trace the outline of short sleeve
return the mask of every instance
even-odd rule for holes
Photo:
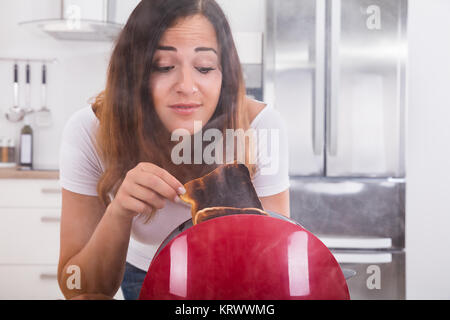
[[[256,144],[257,148],[256,153],[256,172],[253,178],[253,184],[259,197],[264,197],[277,194],[287,190],[290,186],[288,159],[288,137],[285,123],[278,111],[272,107],[266,106],[252,123],[253,130],[255,128]]]
[[[94,133],[96,128],[95,115],[88,113],[93,111],[89,107],[78,111],[70,117],[64,128],[60,148],[59,162],[60,172],[60,183],[63,189],[76,193],[92,196],[97,196],[97,184],[102,174],[102,167],[98,156],[94,146]]]

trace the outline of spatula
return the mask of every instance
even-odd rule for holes
[[[52,115],[50,110],[47,106],[47,73],[46,66],[45,63],[42,67],[42,106],[36,113],[36,125],[40,127],[48,127],[52,125]]]

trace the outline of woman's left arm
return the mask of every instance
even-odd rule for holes
[[[289,190],[286,190],[282,192],[271,196],[264,197],[260,197],[260,200],[264,210],[272,211],[276,213],[282,214],[287,217],[290,217],[290,211]]]

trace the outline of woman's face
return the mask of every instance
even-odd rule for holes
[[[153,59],[153,69],[150,79],[150,87],[156,112],[165,127],[171,132],[177,129],[185,129],[194,134],[194,121],[201,121],[203,126],[210,120],[217,106],[220,94],[222,82],[222,75],[220,61],[220,54],[215,31],[211,23],[203,15],[196,15],[182,19],[175,25],[167,30],[163,35]]]

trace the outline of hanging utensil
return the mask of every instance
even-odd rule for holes
[[[8,120],[12,122],[18,122],[22,121],[25,115],[25,111],[21,108],[19,106],[19,92],[18,71],[18,63],[14,64],[14,83],[13,87],[14,93],[14,103],[13,107],[11,107],[5,115],[7,119]]]
[[[36,125],[40,127],[47,127],[52,125],[52,117],[50,109],[47,106],[47,73],[46,66],[47,65],[43,64],[42,69],[42,106],[36,113]]]
[[[25,108],[25,112],[27,115],[33,113],[34,111],[31,107],[31,94],[30,75],[30,67],[29,63],[27,63],[26,68],[26,95]]]

